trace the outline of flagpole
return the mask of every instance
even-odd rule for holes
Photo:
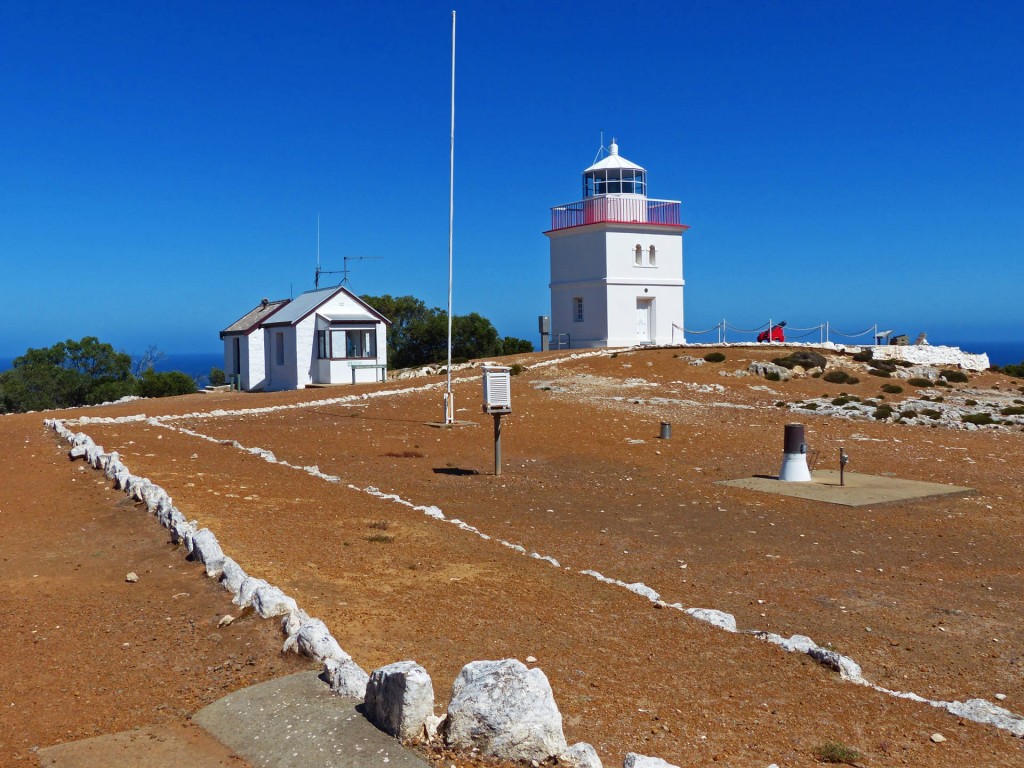
[[[448,321],[447,354],[447,387],[444,400],[445,424],[453,424],[455,420],[454,416],[455,410],[452,389],[452,316],[453,232],[454,210],[454,152],[455,130],[455,48],[456,14],[453,9],[452,14],[451,92],[450,172],[449,209],[448,270],[448,303],[447,307]]]

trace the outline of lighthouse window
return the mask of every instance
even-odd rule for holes
[[[643,250],[641,245],[637,244],[635,247],[634,252],[635,265],[639,266],[642,265],[642,256]]]
[[[656,266],[656,250],[654,245],[649,246],[649,257],[648,261],[650,266]]]
[[[582,322],[584,318],[583,311],[583,297],[574,297],[573,302],[573,317],[575,322]]]

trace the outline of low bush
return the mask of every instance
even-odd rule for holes
[[[870,362],[873,358],[873,351],[869,348],[860,351],[856,353],[852,356],[852,359],[858,362]]]
[[[873,418],[881,420],[890,418],[894,412],[891,406],[887,404],[882,404],[877,407],[872,414]]]
[[[778,408],[786,407],[787,404],[786,401],[778,401],[775,403],[775,407],[780,407]]]
[[[826,382],[842,384],[849,382],[850,376],[847,372],[841,369],[836,369],[824,373],[823,378]]]
[[[920,411],[921,415],[925,416],[931,419],[938,419],[941,415],[942,412],[936,409],[927,408]]]
[[[978,404],[976,400],[972,399],[969,399],[965,400],[965,405],[970,406],[975,406]]]
[[[876,368],[872,368],[868,370],[868,374],[875,376],[889,378],[891,377],[891,371],[889,370]]]
[[[903,392],[903,388],[901,386],[894,384],[884,384],[881,388],[884,392],[892,394],[899,394]]]
[[[963,422],[978,425],[984,425],[996,423],[990,414],[984,412],[960,415]]]
[[[810,410],[816,410],[819,408],[819,404],[815,402],[811,402],[802,405],[803,408]]]
[[[524,365],[517,363],[510,365],[510,370],[509,372],[511,376],[517,376],[521,374],[525,369]]]
[[[890,372],[895,371],[897,366],[894,362],[887,360],[871,360],[867,362],[872,369],[880,370]]]
[[[209,374],[209,384],[212,386],[223,386],[226,382],[226,377],[225,372],[221,369],[216,367],[212,367]]]
[[[150,368],[143,373],[138,382],[137,392],[140,396],[153,398],[195,393],[198,389],[195,380],[190,376],[180,371],[156,372]]]
[[[969,377],[963,371],[957,370],[942,370],[941,375],[947,382],[956,383],[966,383],[969,381]]]
[[[767,371],[764,375],[765,379],[770,381],[777,382],[781,380],[780,374],[776,371]]]
[[[911,409],[907,409],[900,412],[900,417],[903,419],[909,419],[917,417],[919,415],[916,410]]]
[[[844,396],[840,396],[832,400],[831,403],[836,406],[842,406],[847,404],[851,402],[852,398]]]
[[[1000,412],[1003,415],[1020,415],[1024,414],[1024,406],[1009,406],[1001,409]],[[969,404],[971,401],[968,401]]]
[[[809,350],[797,350],[784,357],[775,358],[772,362],[788,369],[793,369],[796,365],[808,370],[814,368],[825,368],[827,364],[825,357],[819,353]]]
[[[857,384],[860,382],[859,378],[858,378],[854,376],[849,376],[846,383],[853,385]]]
[[[861,758],[861,754],[855,750],[837,742],[827,742],[814,748],[812,752],[815,758],[822,762],[837,764],[846,764],[853,765]]]
[[[919,387],[931,387],[933,383],[929,379],[918,377],[912,377],[907,380],[907,383],[912,386]]]
[[[713,363],[719,363],[725,361],[726,357],[723,353],[719,352],[711,352],[702,357],[706,362]]]

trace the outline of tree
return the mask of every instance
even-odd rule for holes
[[[391,368],[408,368],[447,361],[447,312],[439,308],[428,308],[423,301],[412,296],[393,297],[389,295],[379,296],[364,295],[360,298],[390,320],[392,324],[388,332],[388,363]],[[508,337],[501,339],[490,321],[474,311],[466,315],[454,315],[452,323],[452,357],[471,359],[532,351],[532,344],[525,340]]]
[[[501,345],[501,355],[507,355],[525,353],[529,353],[534,351],[534,347],[531,341],[509,336],[503,338]]]
[[[167,355],[159,350],[156,345],[151,345],[140,355],[133,356],[132,374],[136,377],[140,377],[147,370],[155,368],[155,364],[165,359]]]
[[[0,374],[0,409],[6,412],[18,412],[80,406],[115,400],[135,392],[135,380],[131,374],[131,359],[129,355],[115,351],[111,345],[102,343],[95,337],[85,337],[78,341],[68,340],[43,349],[30,349],[13,361],[12,369]]]

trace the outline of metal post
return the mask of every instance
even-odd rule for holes
[[[495,476],[500,476],[501,472],[501,413],[494,413],[494,443],[495,447],[494,454]]]
[[[829,321],[826,321],[825,326],[825,342],[828,343],[829,341]]]
[[[842,488],[845,484],[844,478],[845,467],[849,460],[849,458],[843,447],[840,447],[839,452],[840,474],[840,485]]]

